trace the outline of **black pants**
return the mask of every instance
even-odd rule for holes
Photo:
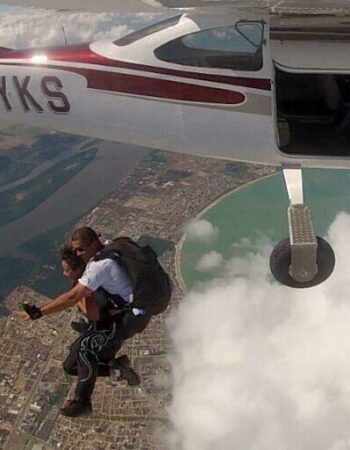
[[[152,316],[151,314],[140,314],[135,316],[131,309],[126,309],[126,310],[114,316],[116,320],[120,320],[116,318],[121,318],[123,330],[124,330],[124,339],[128,339],[141,332],[146,328],[150,321]],[[100,310],[106,315],[115,313],[124,309],[126,306],[125,300],[117,294],[111,295],[102,288],[98,288],[94,294],[94,301]],[[117,309],[110,309],[111,304],[115,305]]]
[[[109,370],[108,361],[112,360],[123,343],[123,329],[119,320],[114,322],[104,323],[95,322],[91,323],[87,331],[80,335],[78,339],[71,345],[69,354],[63,364],[64,372],[78,377],[75,392],[75,400],[84,401],[90,400],[95,384],[97,376],[109,376]]]
[[[153,316],[149,314],[139,315],[135,316],[132,311],[129,310],[122,314],[122,321],[123,335],[124,339],[128,339],[141,332],[146,328],[150,321]]]

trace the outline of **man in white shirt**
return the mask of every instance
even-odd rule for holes
[[[98,255],[105,248],[95,231],[88,227],[81,227],[73,232],[70,243],[73,251],[87,263],[86,268],[82,276],[78,281],[78,285],[84,288],[85,293],[89,292],[91,294],[102,288],[106,293],[109,298],[113,297],[113,302],[121,309],[125,308],[128,304],[132,302],[132,285],[128,274],[115,260],[108,258],[98,259]],[[124,313],[122,318],[123,334],[124,339],[128,339],[143,331],[151,320],[152,315],[143,309],[137,308],[132,308]],[[103,296],[100,295],[97,301],[103,301]],[[99,306],[102,310],[105,305],[100,303]]]

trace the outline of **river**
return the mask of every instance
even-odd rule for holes
[[[51,196],[27,214],[19,219],[0,227],[0,257],[12,253],[13,249],[36,236],[81,216],[90,210],[101,200],[116,189],[118,183],[129,175],[149,151],[149,149],[122,145],[113,142],[103,141],[93,146],[99,148],[95,159]],[[49,168],[45,166],[37,169],[35,174],[31,174],[26,180]],[[61,160],[73,153],[64,154],[57,158]],[[18,180],[15,184],[20,184],[22,180]]]

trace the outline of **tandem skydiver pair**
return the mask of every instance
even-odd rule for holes
[[[91,413],[91,397],[97,376],[108,376],[113,372],[119,374],[119,378],[127,380],[130,385],[140,384],[140,378],[131,366],[129,359],[126,355],[114,358],[124,341],[143,331],[149,323],[153,315],[161,313],[167,308],[171,295],[171,284],[168,274],[163,270],[153,249],[149,246],[141,247],[129,237],[119,237],[104,246],[96,231],[89,227],[81,227],[73,232],[67,245],[61,250],[61,259],[64,275],[72,280],[73,285],[70,290],[60,295],[52,301],[40,307],[28,304],[23,305],[24,310],[15,313],[19,318],[36,320],[46,315],[61,311],[76,304],[86,320],[72,323],[73,328],[81,334],[71,345],[69,354],[63,364],[63,368],[68,374],[78,376],[74,397],[60,410],[63,415],[74,417]]]

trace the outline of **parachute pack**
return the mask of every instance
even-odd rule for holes
[[[132,307],[144,309],[149,313],[156,315],[161,313],[168,307],[171,296],[171,284],[169,276],[160,265],[156,252],[148,245],[141,247],[134,241],[127,237],[119,237],[114,240],[95,256],[94,261],[110,258],[115,261],[126,270],[130,277],[132,284],[133,296]]]

